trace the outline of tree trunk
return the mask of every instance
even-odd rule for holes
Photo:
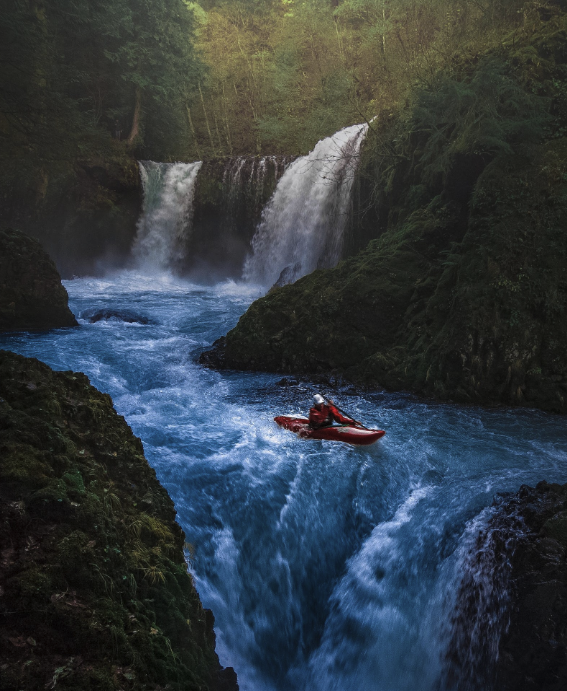
[[[136,88],[136,96],[134,112],[131,130],[127,141],[129,145],[132,144],[139,134],[141,107],[142,93],[141,89],[138,85]]]

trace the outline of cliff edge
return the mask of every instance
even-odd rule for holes
[[[113,407],[111,398],[92,387],[84,373],[54,372],[45,363],[0,350],[0,688],[4,691],[40,689],[154,691],[158,689],[232,691],[238,688],[233,669],[221,670],[216,654],[212,612],[203,609],[184,560],[184,533],[176,522],[173,503],[144,457],[141,443]]]

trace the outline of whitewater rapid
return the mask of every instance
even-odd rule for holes
[[[563,418],[529,410],[491,410],[430,403],[400,394],[359,394],[348,389],[332,392],[340,405],[367,424],[385,429],[388,435],[373,447],[359,449],[336,443],[301,440],[274,425],[273,415],[306,413],[314,387],[307,382],[291,387],[280,386],[277,374],[208,371],[196,363],[199,353],[231,328],[262,288],[230,282],[207,288],[158,273],[147,276],[132,271],[104,279],[78,279],[66,282],[72,310],[79,318],[80,328],[0,336],[0,346],[44,361],[56,369],[84,371],[98,388],[112,395],[115,406],[143,441],[146,456],[175,501],[179,521],[194,549],[188,557],[204,605],[214,610],[220,662],[236,667],[242,691],[440,691],[456,594],[465,572],[473,567],[468,555],[478,531],[488,524],[494,494],[543,480],[564,482],[567,468],[567,433]],[[90,324],[84,317],[97,309],[128,310],[149,319],[149,324],[126,323],[113,319]]]

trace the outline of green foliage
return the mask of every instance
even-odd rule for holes
[[[414,98],[410,127],[411,134],[417,133],[423,145],[419,160],[431,173],[448,173],[456,155],[493,156],[502,153],[512,153],[514,145],[533,143],[542,137],[545,125],[549,120],[547,100],[526,91],[510,73],[509,65],[502,58],[489,57],[480,61],[470,78],[459,79],[442,72],[427,89],[418,90]]]
[[[567,413],[567,234],[567,165],[566,112],[564,108],[567,16],[559,14],[554,19],[518,33],[514,40],[454,63],[416,85],[406,102],[381,113],[371,126],[361,165],[363,204],[378,209],[374,238],[361,253],[340,263],[335,269],[315,272],[256,301],[226,337],[221,360],[223,366],[298,373],[323,373],[374,386],[410,390],[456,401],[536,406],[555,412]]]
[[[466,101],[496,97],[498,114],[507,104],[513,108],[514,93],[506,93],[505,74],[487,65],[485,77],[493,80],[482,89],[480,84],[467,84],[472,93],[452,93],[451,78],[445,84],[435,82],[440,69],[454,66],[462,56],[477,56],[491,47],[497,47],[508,32],[515,43],[521,34],[535,32],[543,21],[558,12],[545,4],[522,0],[283,0],[258,2],[201,2],[207,17],[198,34],[198,44],[209,70],[203,85],[204,99],[193,115],[194,150],[214,155],[221,153],[305,153],[319,139],[342,127],[371,118],[405,101],[418,85],[432,91],[441,88],[449,100],[456,95],[463,109],[454,114],[458,121],[468,118],[471,130],[477,129],[474,116],[484,116],[478,112],[468,115]],[[481,146],[491,148],[505,140],[498,127],[493,133],[487,132]],[[469,143],[476,133],[463,133],[463,144]],[[440,105],[423,102],[423,110]],[[490,125],[487,111],[483,120]],[[459,74],[454,81],[461,82]]]
[[[131,130],[140,92],[139,133],[137,144],[148,155],[160,153],[162,157],[180,155],[187,141],[186,105],[194,96],[202,68],[192,49],[193,13],[182,0],[117,0],[111,3],[93,3],[86,0],[39,0],[29,3],[18,0],[7,0],[0,15],[0,63],[2,67],[0,86],[0,154],[7,158],[25,147],[32,148],[35,163],[45,165],[55,159],[75,158],[78,148],[84,155],[118,130],[127,138]]]

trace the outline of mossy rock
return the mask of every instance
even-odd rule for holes
[[[56,328],[78,325],[68,306],[68,296],[55,265],[38,241],[20,232],[10,229],[0,229],[0,331]]]
[[[223,674],[215,652],[212,614],[202,608],[184,557],[184,534],[175,520],[174,505],[144,457],[142,445],[113,407],[110,397],[97,391],[82,373],[55,372],[39,361],[0,350],[0,540],[3,552],[0,567],[0,690],[19,691],[49,688],[93,690],[219,689]],[[234,674],[225,670],[229,690],[237,688]]]

